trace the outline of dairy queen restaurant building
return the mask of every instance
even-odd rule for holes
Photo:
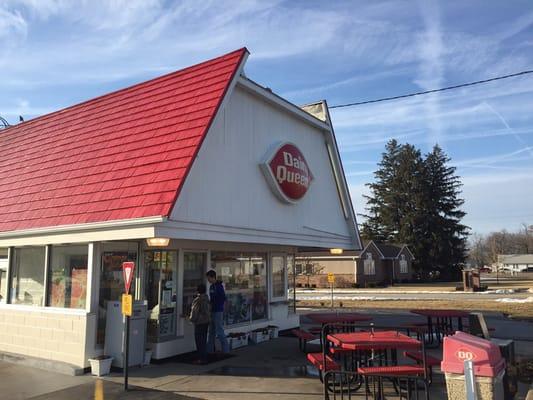
[[[113,307],[124,291],[122,262],[135,261],[135,275],[131,290],[139,307],[134,333],[144,332],[140,345],[151,349],[156,360],[195,350],[192,326],[185,320],[198,284],[205,282],[205,272],[213,268],[224,283],[227,295],[224,318],[227,332],[248,331],[272,324],[286,330],[300,324],[287,292],[296,252],[336,249],[361,249],[358,229],[325,101],[298,107],[245,76],[244,68],[249,52],[244,48],[208,61],[0,130],[0,353],[70,364],[78,368],[87,368],[89,358],[104,354],[122,326],[122,317]]]

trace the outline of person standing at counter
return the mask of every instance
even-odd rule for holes
[[[206,284],[200,284],[197,288],[197,295],[192,303],[190,316],[189,317],[190,322],[194,324],[194,332],[197,351],[199,358],[195,362],[195,364],[205,364],[208,362],[207,351],[207,346],[208,328],[210,320],[210,302],[206,292]]]
[[[224,287],[222,282],[217,279],[216,271],[211,270],[206,273],[207,280],[210,284],[209,293],[211,304],[211,317],[209,329],[208,348],[209,352],[214,352],[215,348],[215,341],[217,337],[220,341],[223,354],[224,353],[229,353],[229,347],[225,334],[223,324],[223,315],[226,298]]]

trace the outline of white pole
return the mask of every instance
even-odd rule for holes
[[[477,396],[475,382],[475,378],[473,366],[473,362],[470,360],[465,360],[464,363],[465,388],[466,390],[466,400],[477,400]]]

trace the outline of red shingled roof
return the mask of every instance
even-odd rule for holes
[[[211,60],[26,122],[0,132],[0,232],[46,227],[169,215],[181,187],[230,83],[246,53],[244,48]]]

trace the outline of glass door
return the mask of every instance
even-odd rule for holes
[[[176,335],[177,315],[177,281],[178,277],[177,272],[177,253],[174,251],[160,250],[145,251],[146,289],[146,295],[148,306],[148,324],[147,331],[148,341],[154,343],[173,339]]]

